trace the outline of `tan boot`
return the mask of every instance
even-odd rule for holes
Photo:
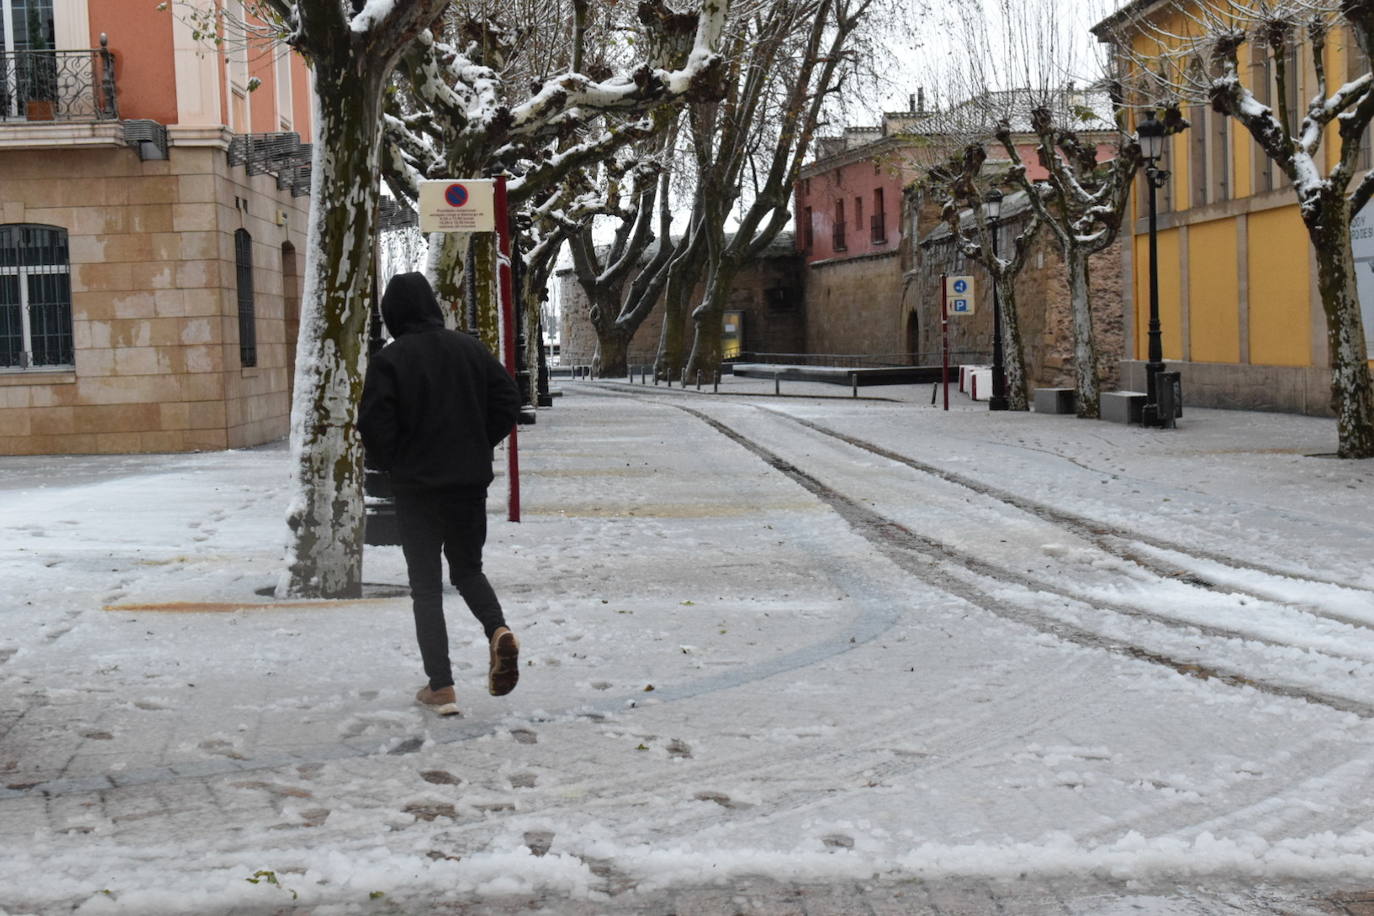
[[[494,696],[502,696],[510,693],[516,686],[519,676],[519,641],[507,627],[501,627],[496,630],[490,641],[490,656],[488,686],[489,693]]]
[[[461,714],[456,702],[456,695],[454,687],[450,686],[434,690],[427,685],[420,689],[416,696],[417,702],[433,710],[441,716],[452,716]]]

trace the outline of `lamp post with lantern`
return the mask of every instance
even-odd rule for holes
[[[992,279],[993,337],[992,390],[989,400],[989,410],[1004,411],[1008,409],[1005,368],[1003,350],[1002,319],[998,290],[1000,265],[996,263],[998,255],[998,225],[1004,194],[994,187],[986,193],[983,199],[990,230],[992,262],[989,266]]]
[[[1164,371],[1159,312],[1156,191],[1164,186],[1170,175],[1169,171],[1157,168],[1157,164],[1163,153],[1165,140],[1165,124],[1156,119],[1154,110],[1146,110],[1144,120],[1137,126],[1137,141],[1146,164],[1145,175],[1148,192],[1148,268],[1149,322],[1148,326],[1147,397],[1142,409],[1141,422],[1143,426],[1165,426],[1168,419],[1160,414],[1160,374]]]

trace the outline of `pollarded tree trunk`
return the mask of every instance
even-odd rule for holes
[[[730,259],[722,259],[715,267],[708,279],[704,300],[692,313],[695,331],[692,349],[684,370],[684,379],[694,378],[698,372],[705,378],[713,378],[721,363],[724,307],[732,287],[738,268]]]
[[[1014,289],[1015,275],[1004,277],[996,284],[997,306],[1001,311],[1003,338],[1003,358],[1008,404],[1008,410],[1025,411],[1029,409],[1028,396],[1028,385],[1025,372],[1023,351]]]
[[[437,297],[444,308],[446,325],[454,329],[467,330],[466,294],[464,283],[464,261],[468,246],[469,233],[442,232],[429,234],[430,256],[426,271]]]
[[[1089,253],[1071,244],[1065,247],[1070,294],[1071,312],[1073,324],[1078,417],[1097,419],[1100,415],[1100,392],[1097,356],[1093,331],[1089,279]]]
[[[685,327],[689,301],[705,257],[705,244],[695,234],[686,249],[673,259],[664,293],[664,315],[659,346],[655,364],[656,377],[667,380],[675,376],[684,365]]]
[[[350,597],[360,595],[363,516],[361,442],[355,425],[365,366],[365,333],[374,267],[372,245],[377,227],[380,101],[384,74],[316,63],[317,122],[314,148],[312,197],[317,207],[309,232],[303,299],[308,308],[301,321],[292,414],[292,499],[287,518],[292,535],[278,592],[291,596]]]
[[[596,378],[622,378],[627,375],[628,369],[627,355],[630,336],[615,329],[605,333],[599,333],[597,350],[593,358],[592,373]]]
[[[1325,314],[1332,372],[1332,407],[1338,422],[1338,455],[1343,458],[1374,458],[1374,397],[1357,292],[1348,220],[1344,211],[1345,200],[1333,205],[1329,200],[1320,220],[1314,219],[1307,226],[1316,256],[1320,296]]]
[[[476,325],[467,329],[475,334],[504,363],[502,344],[502,330],[497,268],[498,254],[496,232],[475,233],[470,236],[472,253],[471,261],[466,265],[465,275],[476,297]]]

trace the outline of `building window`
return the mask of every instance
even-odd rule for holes
[[[283,45],[277,49],[275,64],[275,79],[277,91],[277,120],[281,131],[291,131],[293,122],[293,109],[291,67],[291,50]]]
[[[880,244],[887,242],[886,229],[886,221],[884,197],[884,189],[878,188],[873,191],[873,212],[871,220],[871,235],[873,243]]]
[[[863,198],[857,195],[854,199],[854,216],[856,232],[861,232],[863,225]]]
[[[846,251],[846,232],[844,200],[840,199],[835,202],[835,212],[832,230],[832,247],[834,251]]]
[[[1261,42],[1254,42],[1251,51],[1251,85],[1257,101],[1262,105],[1271,106],[1274,92],[1274,70],[1268,48]],[[1256,144],[1252,149],[1252,177],[1253,193],[1266,192],[1274,189],[1274,176],[1271,161]]]
[[[1369,57],[1359,45],[1354,36],[1354,32],[1347,26],[1344,35],[1345,54],[1347,65],[1346,82],[1353,82],[1371,70],[1371,62]],[[1362,140],[1356,168],[1362,171],[1370,169],[1374,162],[1374,153],[1371,149],[1371,144],[1374,140],[1374,128],[1367,128]]]
[[[224,45],[230,105],[231,130],[237,133],[247,133],[251,131],[250,74],[248,50],[248,28],[243,0],[229,0],[224,9]]]
[[[814,231],[813,212],[811,207],[805,207],[804,212],[803,238],[805,250],[811,251],[814,247]]]
[[[1191,200],[1190,206],[1194,208],[1205,206],[1207,202],[1207,171],[1209,142],[1207,123],[1208,108],[1201,105],[1193,107],[1189,114],[1192,128],[1189,132],[1189,136],[1191,149],[1189,159],[1190,168],[1189,185]]]
[[[235,232],[235,248],[238,316],[241,364],[244,367],[256,367],[256,356],[255,309],[254,303],[252,251],[252,240],[250,235],[245,229],[240,229]]]
[[[28,224],[0,225],[0,369],[23,369],[34,367],[72,367],[74,362],[70,273],[67,232],[61,228]]]

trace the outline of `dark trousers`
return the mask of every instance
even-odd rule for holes
[[[431,689],[437,689],[453,685],[442,597],[443,581],[441,555],[448,561],[451,580],[469,608],[482,625],[488,638],[505,623],[501,606],[482,568],[482,552],[486,537],[486,493],[429,491],[417,492],[395,492],[395,503],[400,539],[407,566],[418,643]]]

